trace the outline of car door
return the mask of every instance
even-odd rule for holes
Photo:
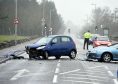
[[[114,60],[118,60],[118,44],[116,44],[115,46],[114,44],[114,49],[112,53],[113,53],[113,58]]]
[[[53,38],[50,45],[51,45],[50,50],[50,55],[55,56],[60,55],[61,54],[60,50],[61,48],[60,41],[60,37],[56,37],[54,38]]]
[[[61,39],[61,49],[62,55],[68,55],[70,52],[70,48],[72,47],[71,44],[72,46],[70,38],[65,36],[62,36]]]

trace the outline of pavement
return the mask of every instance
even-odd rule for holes
[[[4,63],[9,60],[13,58],[15,56],[17,56],[25,52],[25,46],[31,43],[32,43],[36,42],[39,38],[38,39],[34,39],[34,40],[22,43],[15,46],[13,46],[6,48],[0,50],[0,64],[3,63]]]

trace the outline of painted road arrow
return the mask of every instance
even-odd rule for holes
[[[30,71],[26,69],[22,69],[17,71],[16,70],[17,74],[13,76],[10,80],[16,80],[21,77],[22,77],[23,74],[27,72],[28,72]]]

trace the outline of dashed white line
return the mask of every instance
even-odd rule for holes
[[[56,75],[54,75],[53,80],[53,84],[56,83],[57,83],[58,75],[57,74],[59,73],[60,61],[61,60],[59,60],[56,67],[55,72]]]
[[[55,72],[56,74],[59,73],[59,68],[56,68]]]
[[[60,63],[59,64],[58,62],[57,67],[60,67]]]
[[[55,75],[54,74],[53,83],[57,83],[57,77],[59,76]]]

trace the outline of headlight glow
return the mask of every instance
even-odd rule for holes
[[[42,47],[38,47],[37,50],[43,49],[45,46],[40,46]]]

